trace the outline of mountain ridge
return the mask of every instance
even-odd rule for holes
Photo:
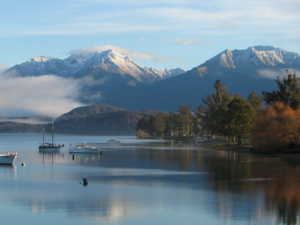
[[[170,112],[174,112],[183,103],[196,107],[202,103],[201,99],[212,92],[214,83],[217,80],[227,84],[228,89],[234,94],[240,93],[246,99],[255,89],[259,94],[263,91],[271,91],[277,88],[275,80],[277,75],[283,76],[286,69],[296,70],[300,70],[300,55],[297,53],[289,52],[283,49],[270,46],[254,46],[242,50],[238,49],[232,50],[226,49],[205,62],[182,74],[165,79],[157,80],[158,75],[154,76],[147,70],[140,70],[145,81],[141,78],[132,76],[124,71],[120,73],[121,64],[117,67],[109,57],[116,59],[123,57],[125,61],[125,56],[119,55],[111,51],[107,51],[101,54],[74,54],[67,58],[69,64],[83,63],[87,60],[93,61],[97,66],[85,67],[73,75],[74,79],[84,79],[83,85],[80,91],[79,101],[86,105],[91,105],[103,103],[116,106],[128,110],[140,111],[150,109]],[[50,58],[35,58],[36,61],[53,60]],[[101,60],[105,66],[98,64]],[[106,59],[111,63],[105,63]],[[268,74],[271,70],[272,74]]]
[[[64,60],[52,57],[40,56],[34,57],[23,63],[12,67],[3,72],[2,74],[14,77],[35,76],[39,76],[48,74],[52,74],[63,77],[68,78],[74,77],[78,79],[88,75],[79,71],[85,71],[89,68],[101,68],[101,72],[106,75],[117,74],[130,76],[135,80],[142,83],[151,83],[186,72],[187,71],[181,68],[168,70],[166,69],[157,69],[140,66],[134,62],[127,56],[122,55],[122,54],[112,50],[108,50],[100,53],[95,52],[86,54],[72,54]]]

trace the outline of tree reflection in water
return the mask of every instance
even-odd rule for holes
[[[285,224],[297,224],[297,220],[299,215],[300,191],[300,175],[297,166],[288,164],[288,162],[279,158],[266,157],[254,155],[249,155],[246,159],[244,155],[233,152],[217,151],[215,157],[210,158],[210,163],[205,165],[209,167],[210,175],[210,180],[217,192],[228,193],[251,193],[253,197],[259,193],[264,193],[266,211],[277,211],[278,218],[278,222]],[[226,207],[232,206],[227,201]],[[234,211],[230,210],[227,208],[226,211]]]

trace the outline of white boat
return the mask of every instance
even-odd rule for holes
[[[15,153],[7,152],[7,154],[0,154],[0,165],[13,165],[14,162],[16,157],[17,157],[17,152]]]
[[[118,140],[114,139],[111,139],[107,141],[107,144],[122,144],[122,142]]]
[[[99,154],[100,152],[100,148],[95,147],[91,147],[89,146],[85,143],[82,145],[77,145],[73,148],[71,148],[69,149],[69,153],[85,153],[92,154],[90,153],[94,154],[93,153]]]
[[[48,152],[52,153],[56,152],[60,152],[60,148],[64,146],[62,145],[63,146],[59,145],[56,145],[54,142],[54,124],[52,120],[52,143],[45,143],[45,128],[43,131],[43,143],[38,147],[40,152]]]

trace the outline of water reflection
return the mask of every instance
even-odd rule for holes
[[[264,203],[264,206],[258,205],[252,202],[253,200],[249,199],[248,203],[254,204],[253,208],[257,211],[257,215],[264,208],[268,211],[277,215],[276,223],[291,224],[295,224],[299,221],[300,185],[300,175],[297,167],[289,165],[288,163],[280,158],[265,157],[259,156],[252,156],[250,155],[246,157],[240,154],[233,152],[219,152],[216,157],[210,158],[210,164],[208,165],[210,173],[210,181],[213,185],[216,191],[221,194],[219,201],[220,211],[237,211],[234,207],[233,198],[229,198],[224,201],[223,197],[231,193],[240,193],[243,195],[251,194],[252,197],[262,199]]]
[[[101,155],[99,154],[81,154],[78,153],[74,154],[69,154],[69,156],[71,156],[73,161],[82,163],[83,164],[91,164],[91,163],[93,164],[99,162],[100,159],[101,161]]]
[[[132,224],[139,220],[147,221],[151,224],[162,223],[168,214],[169,223],[179,223],[178,218],[184,218],[188,224],[195,223],[200,221],[204,223],[226,224],[299,224],[300,200],[300,171],[297,164],[290,164],[280,156],[275,158],[228,151],[218,151],[201,148],[190,144],[163,141],[147,143],[130,143],[115,147],[111,147],[103,151],[103,155],[85,154],[69,154],[67,150],[57,154],[39,153],[35,151],[21,152],[18,166],[0,166],[0,188],[2,198],[1,209],[5,209],[8,201],[35,214],[45,214],[52,212],[62,217],[67,215],[67,219],[81,219],[90,224],[94,222]],[[85,188],[80,183],[84,177],[88,177],[89,183]],[[27,162],[25,167],[19,166],[22,161]]]
[[[0,165],[0,174],[1,178],[10,178],[17,179],[17,167],[13,165]]]

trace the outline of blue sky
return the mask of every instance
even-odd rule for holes
[[[93,51],[111,48],[129,56],[134,61],[142,66],[168,69],[182,67],[188,70],[203,63],[207,60],[226,49],[245,49],[250,46],[261,45],[269,45],[282,48],[288,51],[300,53],[300,0],[273,1],[261,0],[229,0],[225,1],[217,0],[204,1],[198,0],[150,0],[146,1],[132,0],[30,0],[11,0],[1,2],[0,13],[0,39],[1,43],[0,54],[0,70],[26,61],[35,56],[46,56],[64,59],[72,52]]]

